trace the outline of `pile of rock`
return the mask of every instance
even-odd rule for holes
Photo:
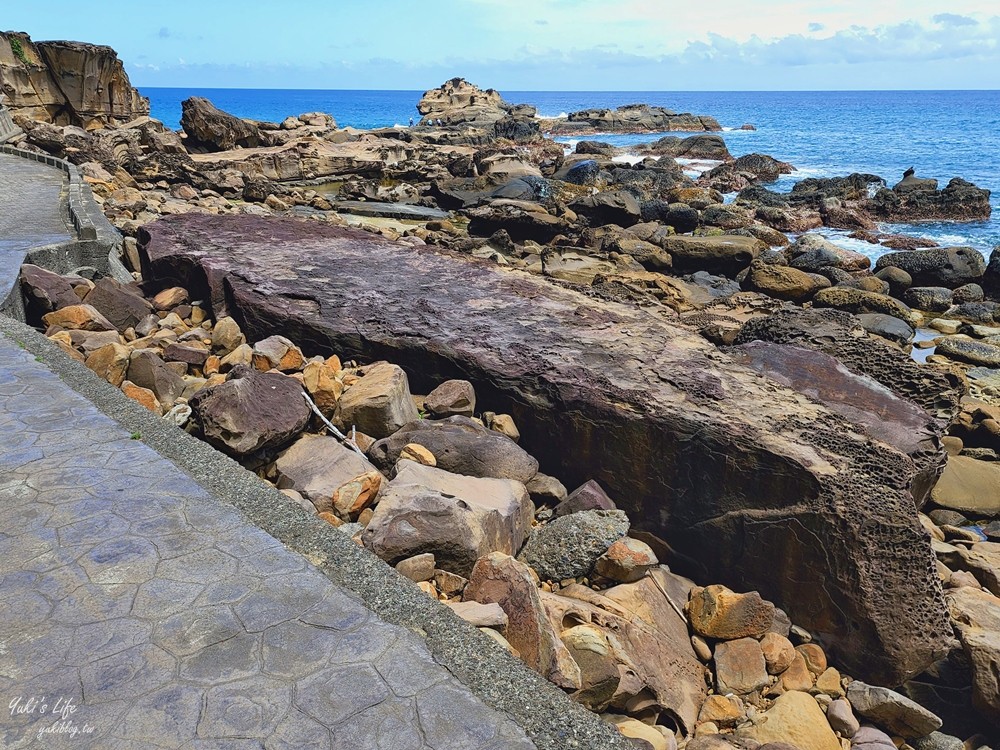
[[[785,741],[804,750],[862,746],[948,747],[959,741],[938,733],[942,720],[900,693],[855,681],[828,664],[824,650],[774,606],[755,593],[737,593],[719,585],[699,586],[669,569],[669,548],[656,537],[632,529],[630,519],[594,481],[569,492],[558,479],[539,472],[539,462],[518,445],[519,431],[510,416],[483,411],[471,382],[447,380],[425,396],[412,396],[404,370],[387,362],[344,367],[338,357],[307,357],[295,343],[279,335],[250,343],[232,318],[208,319],[205,308],[180,287],[165,288],[146,299],[139,286],[56,274],[25,265],[21,278],[30,314],[65,351],[143,405],[208,440],[275,484],[290,500],[348,534],[586,706],[599,713],[643,747],[741,747]],[[992,548],[963,520],[935,512],[942,525],[923,519],[935,538],[957,630],[972,667],[975,706],[992,717],[999,703],[989,672],[997,659],[998,566]],[[332,437],[326,423],[345,437]]]

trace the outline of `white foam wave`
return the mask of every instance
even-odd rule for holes
[[[562,112],[556,115],[550,115],[536,112],[535,119],[568,119],[568,113]]]
[[[612,158],[612,161],[619,163],[623,163],[633,165],[641,162],[648,158],[659,160],[661,156],[651,155],[644,155],[633,153],[625,153],[617,155]]]

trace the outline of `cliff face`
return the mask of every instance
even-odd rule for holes
[[[16,115],[60,125],[75,125],[90,129],[101,127],[114,120],[125,121],[149,114],[149,101],[133,87],[115,51],[111,47],[68,41],[32,42],[28,35],[20,32],[0,32],[0,90],[5,96],[3,103]]]

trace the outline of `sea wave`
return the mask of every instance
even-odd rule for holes
[[[552,115],[540,113],[536,112],[535,119],[568,119],[568,113],[562,112],[556,115]]]

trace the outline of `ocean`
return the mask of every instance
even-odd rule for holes
[[[1000,102],[1000,91],[718,92],[545,92],[501,91],[507,102],[535,104],[540,115],[550,117],[592,107],[611,107],[640,102],[675,110],[714,116],[727,130],[721,133],[734,157],[758,151],[795,165],[797,172],[783,177],[771,188],[787,192],[796,181],[809,177],[843,176],[855,172],[875,173],[893,185],[907,168],[914,167],[918,177],[935,177],[943,188],[952,177],[960,177],[992,191],[994,214],[990,221],[967,223],[940,222],[911,225],[884,225],[883,230],[931,238],[943,245],[969,245],[988,255],[1000,242]],[[241,117],[280,122],[285,117],[311,111],[332,113],[339,125],[368,128],[407,124],[410,118],[420,119],[415,107],[423,91],[205,89],[141,88],[143,94],[150,97],[152,116],[173,128],[179,128],[180,102],[190,96],[204,96],[222,109]],[[657,139],[657,134],[606,135],[593,138],[624,147]],[[849,239],[842,233],[830,230],[831,239],[876,258],[882,251],[878,246]],[[756,125],[756,131],[735,130],[745,123]]]

